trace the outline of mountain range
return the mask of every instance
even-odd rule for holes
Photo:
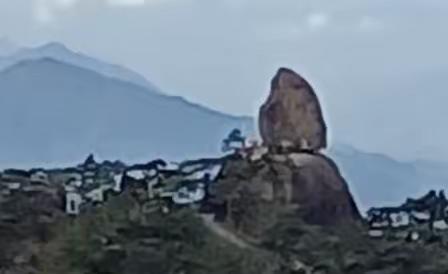
[[[432,189],[437,190],[446,188],[448,181],[448,165],[440,163],[422,160],[410,162],[399,161],[389,156],[383,154],[366,152],[355,148],[349,145],[339,144],[330,148],[329,153],[334,160],[338,163],[343,175],[348,181],[359,207],[364,211],[373,206],[396,206],[404,202],[407,197],[417,197],[422,196]]]
[[[34,48],[20,48],[14,45],[6,39],[0,42],[0,71],[1,71],[10,66],[26,60],[38,60],[44,58],[50,58],[82,68],[94,71],[104,76],[116,78],[116,79],[133,83],[148,88],[154,92],[158,90],[153,84],[148,81],[141,75],[122,66],[101,61],[90,57],[82,53],[75,52],[69,49],[63,44],[55,42],[48,43]],[[2,57],[2,55],[7,52],[13,53]]]
[[[257,131],[252,117],[234,116],[212,110],[206,107],[191,103],[181,97],[169,96],[160,91],[156,86],[139,74],[119,65],[113,65],[71,50],[59,43],[51,43],[34,48],[21,48],[6,56],[0,57],[0,123],[2,127],[0,134],[0,167],[60,166],[79,162],[89,153],[94,153],[104,159],[118,159],[130,162],[137,162],[160,157],[175,161],[183,159],[219,155],[221,140],[234,128],[241,128],[245,134],[250,135]],[[394,204],[400,203],[405,197],[423,194],[431,188],[443,188],[448,179],[447,165],[425,161],[401,162],[386,155],[363,152],[348,145],[335,144],[328,152],[339,164],[353,191],[362,209],[375,205]]]
[[[190,103],[179,97],[166,96],[138,85],[102,75],[96,72],[75,66],[50,58],[22,61],[0,72],[0,122],[3,127],[0,148],[0,163],[35,163],[42,162],[47,163],[70,162],[82,159],[87,153],[94,152],[105,158],[117,158],[128,161],[160,157],[171,159],[202,156],[219,151],[220,142],[227,133],[236,127],[251,127],[252,119],[227,115]]]

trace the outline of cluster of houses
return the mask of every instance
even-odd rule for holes
[[[208,158],[177,163],[168,163],[160,159],[143,164],[127,165],[118,161],[114,162],[106,161],[98,163],[92,154],[81,164],[74,167],[48,170],[40,169],[25,170],[7,169],[0,173],[0,205],[3,198],[7,199],[18,193],[32,194],[38,192],[50,193],[60,199],[64,212],[71,216],[76,216],[93,206],[101,205],[111,197],[127,192],[143,204],[148,204],[147,202],[157,201],[163,211],[169,211],[172,207],[196,206],[205,208],[214,207],[204,202],[210,201],[209,187],[221,176],[224,165],[228,158],[236,155],[252,162],[261,160],[268,152],[268,148],[260,145],[255,139],[247,140],[238,129],[234,129],[223,142],[222,147],[223,153],[232,152],[226,156],[219,158]]]
[[[40,192],[59,197],[66,213],[71,216],[77,216],[87,209],[105,202],[111,197],[127,192],[143,203],[157,201],[160,209],[169,212],[172,207],[203,206],[210,198],[209,187],[217,181],[221,175],[225,164],[229,157],[237,155],[251,161],[258,161],[268,154],[268,149],[253,141],[248,143],[239,130],[233,130],[223,142],[223,152],[234,151],[230,155],[219,158],[209,158],[182,162],[177,164],[166,162],[160,159],[143,164],[127,165],[118,161],[116,162],[105,161],[101,163],[96,162],[92,154],[83,163],[75,167],[49,170],[39,169],[26,170],[8,169],[0,173],[0,205],[3,200],[13,197],[17,193],[32,195]],[[424,233],[448,230],[448,201],[443,191],[437,192],[432,191],[418,199],[408,199],[402,206],[394,207],[372,208],[367,212],[367,219],[369,226],[369,236],[373,238],[383,238],[392,235],[412,241],[418,241]]]
[[[43,170],[36,169],[36,170],[27,171],[10,169],[4,171],[1,175],[0,194],[3,196],[7,196],[11,194],[16,191],[32,192],[41,190],[50,183],[47,173]]]
[[[448,230],[448,202],[443,191],[437,193],[433,190],[418,199],[407,199],[405,203],[397,207],[371,208],[367,213],[367,217],[370,229],[369,235],[374,238],[382,238],[388,235],[392,235],[404,238],[411,241],[417,241],[421,238],[423,234],[428,232],[432,234]]]
[[[39,169],[26,170],[8,169],[0,173],[0,204],[17,193],[32,195],[40,192],[59,197],[66,213],[72,216],[77,216],[87,209],[105,202],[111,197],[127,192],[143,203],[157,201],[163,211],[169,211],[174,207],[204,206],[210,197],[209,190],[210,186],[218,181],[228,157],[237,155],[251,161],[258,161],[268,154],[268,148],[259,145],[256,141],[248,141],[244,138],[239,130],[233,130],[223,142],[223,152],[234,151],[230,155],[219,158],[209,158],[182,162],[177,164],[166,162],[160,159],[143,164],[127,165],[118,161],[114,162],[106,161],[99,163],[95,161],[94,156],[90,155],[83,163],[75,167],[49,170]],[[369,226],[369,236],[373,238],[382,238],[392,235],[412,241],[418,241],[423,233],[448,230],[448,202],[443,191],[437,192],[432,191],[418,199],[408,199],[402,206],[394,207],[372,208],[367,212],[367,219]]]
[[[26,170],[8,169],[0,173],[0,203],[2,198],[10,197],[16,193],[31,193],[36,191],[57,193],[63,201],[65,211],[68,215],[75,216],[79,215],[83,210],[105,202],[111,197],[127,191],[140,201],[163,201],[164,211],[174,206],[188,206],[199,204],[208,199],[210,185],[214,183],[220,175],[227,157],[203,159],[182,162],[178,164],[168,163],[160,159],[143,164],[139,164],[128,166],[120,162],[113,162],[107,161],[100,163],[96,162],[92,154],[83,163],[75,167],[60,169],[46,170],[42,169]],[[252,143],[248,144],[239,130],[233,130],[223,142],[223,152],[233,151],[251,159],[259,159],[267,150],[256,149],[258,144]]]
[[[98,164],[91,154],[84,163],[76,167],[57,170],[29,170],[31,171],[9,169],[2,172],[0,178],[0,197],[10,197],[17,193],[27,193],[49,191],[61,193],[65,206],[64,211],[70,215],[79,215],[84,207],[103,203],[112,195],[118,195],[124,191],[128,190],[132,193],[144,193],[143,199],[149,200],[160,199],[165,201],[169,204],[182,206],[200,202],[206,198],[209,185],[214,182],[221,171],[224,159],[203,159],[195,161],[189,161],[176,165],[168,165],[164,160],[157,160],[144,164],[128,166],[118,163],[103,162]]]

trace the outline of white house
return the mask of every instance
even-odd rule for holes
[[[199,185],[198,187],[192,190],[190,190],[186,187],[184,187],[175,192],[172,198],[174,203],[179,205],[183,205],[195,203],[202,201],[205,198],[206,194],[205,190],[203,185]]]
[[[401,211],[402,212],[392,213],[390,214],[391,222],[392,220],[391,226],[394,228],[408,227],[410,224],[410,216],[407,212]]]
[[[448,229],[448,225],[446,221],[444,220],[438,220],[433,223],[433,225],[434,229],[439,230],[446,230]]]
[[[22,186],[23,185],[19,182],[3,182],[4,185],[10,190],[20,190]]]
[[[49,178],[47,174],[43,171],[38,171],[33,173],[32,172],[30,179],[31,183],[40,184],[49,184]]]
[[[104,193],[106,190],[106,188],[101,186],[86,193],[85,196],[86,199],[91,201],[92,202],[100,203],[104,202],[105,198]]]
[[[82,181],[82,175],[81,173],[73,172],[71,173],[67,173],[67,176],[68,180]]]
[[[215,181],[219,175],[223,168],[223,165],[221,164],[210,165],[205,171],[205,174],[203,175],[208,174],[210,176],[210,180],[213,181]],[[203,178],[205,177],[203,176],[197,179]]]
[[[114,185],[113,190],[118,193],[122,191],[122,187],[123,173],[119,173],[121,174],[115,174],[113,177]]]
[[[95,173],[96,175],[95,171],[89,171],[91,170],[87,171],[86,171],[83,173],[84,177],[95,177]]]
[[[204,170],[199,170],[188,175],[184,176],[183,177],[184,180],[198,180],[204,178],[204,177],[208,172],[207,170],[203,169]]]
[[[139,165],[136,166],[132,167],[125,172],[125,174],[129,177],[133,178],[135,180],[143,180],[147,178],[157,177],[158,171],[154,168],[147,169],[145,166]]]
[[[90,185],[95,183],[96,172],[94,171],[92,171],[88,170],[90,171],[85,171],[83,174],[83,179],[85,184]]]
[[[146,178],[146,174],[144,170],[140,169],[136,170],[131,170],[126,172],[126,174],[127,176],[136,180],[142,180]]]
[[[368,233],[369,237],[374,238],[382,238],[384,236],[384,232],[382,230],[376,229],[370,229]]]
[[[389,226],[389,222],[386,220],[378,220],[376,221],[371,223],[371,228],[375,229],[386,228]]]
[[[150,169],[148,170],[144,170],[143,172],[146,178],[152,178],[157,176],[158,175],[158,171],[155,169]]]
[[[75,215],[75,216],[80,214],[80,206],[82,205],[83,201],[82,195],[77,192],[73,191],[69,192],[66,192],[66,213],[69,215]]]
[[[206,164],[202,163],[199,162],[194,164],[189,164],[185,166],[179,167],[180,172],[186,173],[187,174],[196,173],[198,171],[204,170]]]
[[[166,191],[161,190],[158,194],[159,197],[162,198],[172,198],[174,196],[176,192]]]
[[[431,217],[430,213],[427,211],[412,211],[411,214],[411,219],[418,222],[429,222]]]
[[[72,178],[66,182],[65,187],[66,191],[73,191],[73,189],[77,189],[83,186],[83,181],[81,179],[77,178],[78,179]]]
[[[147,183],[147,191],[148,197],[150,200],[155,198],[156,194],[156,192],[154,188],[159,182],[159,178],[157,177],[156,177],[151,180],[148,180]]]
[[[85,184],[90,185],[94,184],[95,180],[94,182],[94,178],[88,177],[84,179]]]

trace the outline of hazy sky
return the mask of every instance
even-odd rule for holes
[[[6,36],[23,45],[33,45],[55,40],[63,42],[72,48],[112,62],[123,64],[143,74],[167,93],[180,95],[213,108],[231,113],[255,115],[258,107],[267,94],[270,80],[279,66],[289,66],[309,79],[323,101],[326,117],[330,124],[332,133],[339,140],[373,151],[385,151],[402,158],[443,158],[448,152],[448,129],[445,121],[448,92],[445,84],[448,74],[448,2],[444,0],[327,0],[56,0],[0,0],[0,36]]]

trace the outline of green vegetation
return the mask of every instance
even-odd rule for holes
[[[41,269],[47,274],[71,273],[76,274],[148,274],[178,274],[236,274],[241,273],[250,274],[271,273],[266,265],[269,261],[263,252],[248,250],[243,250],[232,244],[225,241],[209,231],[204,225],[201,219],[188,209],[178,211],[168,215],[164,215],[158,211],[148,214],[144,214],[137,210],[138,206],[129,196],[123,195],[107,205],[96,209],[79,218],[67,220],[59,228],[59,237],[47,245],[44,249],[46,259],[42,262]]]
[[[364,228],[351,226],[327,228],[307,225],[295,216],[291,215],[283,215],[279,220],[264,236],[263,246],[267,249],[277,253],[286,261],[297,259],[307,265],[313,266],[314,273],[345,274],[374,273],[409,274],[420,274],[424,273],[439,274],[446,274],[448,270],[448,244],[441,242],[430,244],[424,239],[420,242],[409,243],[396,239],[389,239],[377,240],[371,239],[367,236]]]

